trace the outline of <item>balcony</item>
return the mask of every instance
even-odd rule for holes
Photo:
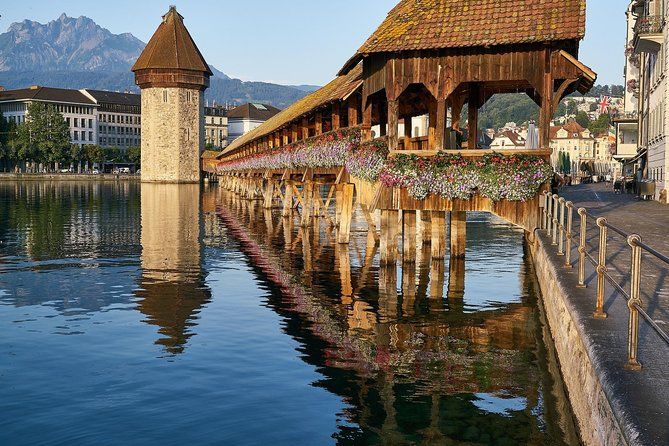
[[[634,46],[635,53],[656,53],[659,51],[664,40],[664,36],[663,29],[665,24],[665,20],[664,16],[645,16],[638,18],[634,29],[635,33]]]

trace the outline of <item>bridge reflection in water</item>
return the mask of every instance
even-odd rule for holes
[[[38,182],[0,185],[0,235],[4,243],[0,256],[0,304],[10,321],[21,319],[20,325],[8,323],[4,336],[16,352],[32,351],[74,380],[61,381],[58,374],[43,375],[39,368],[9,369],[3,400],[22,402],[24,410],[7,419],[16,428],[27,425],[31,413],[39,412],[57,438],[72,438],[71,423],[86,427],[81,435],[105,435],[123,442],[123,433],[111,433],[109,426],[149,419],[156,413],[170,422],[151,428],[180,440],[204,440],[186,427],[195,418],[209,441],[237,438],[263,419],[280,435],[288,436],[277,423],[231,408],[253,406],[257,412],[297,411],[281,423],[294,430],[290,420],[335,419],[335,413],[323,413],[285,401],[266,402],[278,384],[261,386],[239,378],[245,365],[255,377],[297,376],[295,362],[243,342],[260,324],[253,320],[240,337],[228,331],[212,331],[212,326],[243,328],[243,314],[251,309],[229,298],[239,274],[227,274],[245,264],[253,277],[240,286],[251,295],[266,293],[265,305],[281,318],[281,328],[296,344],[294,355],[316,371],[313,387],[324,389],[344,402],[333,436],[337,444],[578,444],[536,294],[530,263],[523,258],[523,233],[483,213],[469,220],[467,260],[432,260],[430,245],[417,243],[417,262],[395,268],[379,267],[378,243],[361,215],[354,215],[350,246],[340,245],[326,219],[315,219],[312,227],[300,228],[299,218],[281,218],[281,210],[266,211],[258,201],[243,200],[218,188],[201,190],[193,186]],[[91,420],[83,402],[109,391],[108,371],[125,378],[112,399],[135,401],[148,380],[163,398],[150,393],[126,411],[116,411],[104,420]],[[39,379],[68,390],[35,407]],[[280,375],[243,357],[250,354],[260,355],[260,361],[282,361]],[[245,426],[226,425],[216,433],[209,427],[228,417]],[[251,385],[245,400],[226,381]],[[300,401],[320,402],[323,397],[301,389]],[[194,408],[191,418],[173,417],[176,407]],[[29,332],[22,328],[54,323],[55,329]],[[133,361],[119,360],[115,353],[101,356],[101,344]],[[227,312],[219,307],[229,299]],[[87,334],[64,338],[60,334]],[[239,317],[233,326],[227,318]],[[263,305],[250,299],[249,306]]]
[[[476,221],[470,221],[469,270],[463,258],[432,260],[430,245],[421,243],[417,263],[403,264],[399,271],[394,267],[378,267],[378,245],[373,233],[361,230],[367,227],[361,215],[354,218],[351,247],[337,243],[335,230],[323,219],[316,219],[312,228],[299,227],[299,220],[281,217],[280,212],[264,209],[260,201],[247,200],[218,188],[204,192],[205,220],[219,218],[229,237],[228,243],[243,252],[261,280],[268,282],[273,290],[270,306],[287,320],[286,332],[302,342],[303,359],[317,367],[324,377],[317,384],[342,397],[349,405],[336,436],[340,443],[427,444],[451,444],[452,440],[488,444],[504,438],[523,444],[577,444],[567,401],[561,387],[558,367],[543,343],[551,337],[542,323],[530,263],[518,256],[524,233],[483,214],[476,214]],[[522,264],[519,271],[503,263],[514,260]],[[509,277],[515,275],[520,284],[509,284]],[[488,257],[494,249],[497,258]]]

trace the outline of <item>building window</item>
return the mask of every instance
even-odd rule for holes
[[[91,131],[90,130],[88,134],[89,136],[89,141],[93,141],[93,132]]]
[[[163,102],[166,103],[168,102],[168,93],[166,89],[164,90],[163,91]]]
[[[78,127],[78,118],[74,118],[74,127]]]
[[[187,102],[191,102],[192,101],[191,92],[189,91],[187,91]]]
[[[74,141],[78,141],[79,139],[79,135],[78,131],[74,131]]]

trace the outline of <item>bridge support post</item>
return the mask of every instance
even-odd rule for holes
[[[449,264],[449,272],[448,293],[447,295],[449,299],[461,299],[464,297],[465,285],[465,257],[451,257]]]
[[[430,211],[420,211],[421,231],[422,244],[431,244],[431,215]]]
[[[293,204],[293,195],[294,197],[293,185],[291,181],[285,181],[285,192],[283,196],[283,200],[282,217],[285,218],[289,218],[292,216]]]
[[[301,227],[308,227],[312,224],[313,202],[313,193],[314,185],[312,181],[308,181],[304,183],[302,191],[302,208],[301,223]]]
[[[450,234],[450,251],[451,257],[460,258],[464,258],[466,251],[466,234],[467,230],[466,225],[466,211],[451,211]]]
[[[267,178],[265,183],[264,190],[264,209],[273,209],[274,193],[274,180],[271,178]]]
[[[392,266],[396,265],[398,254],[397,238],[398,238],[398,210],[381,210],[381,224],[380,251],[381,258],[380,263],[384,266]]]
[[[446,213],[443,211],[431,211],[431,232],[432,238],[431,242],[432,246],[431,252],[432,258],[436,260],[445,258],[446,248],[446,238],[445,234],[446,222]]]
[[[430,299],[443,299],[444,294],[445,276],[445,264],[443,259],[436,259],[432,258],[430,266],[430,282],[429,295]]]
[[[340,209],[338,237],[338,243],[343,244],[348,244],[350,239],[350,233],[353,210],[353,200],[355,187],[354,184],[348,183],[342,185],[339,200],[342,204],[337,203],[337,208]]]
[[[403,242],[403,263],[410,263],[414,264],[416,260],[416,211],[411,210],[407,210],[402,212],[403,228],[403,232],[402,236]]]

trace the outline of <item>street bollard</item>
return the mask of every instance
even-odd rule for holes
[[[559,197],[556,193],[553,197],[553,210],[552,215],[553,213],[552,228],[552,246],[558,246],[557,240],[558,234],[558,228],[559,206],[558,208],[559,201]]]
[[[566,201],[563,197],[559,197],[559,221],[558,226],[559,230],[558,251],[558,256],[564,256],[564,248],[565,226],[565,205]]]

